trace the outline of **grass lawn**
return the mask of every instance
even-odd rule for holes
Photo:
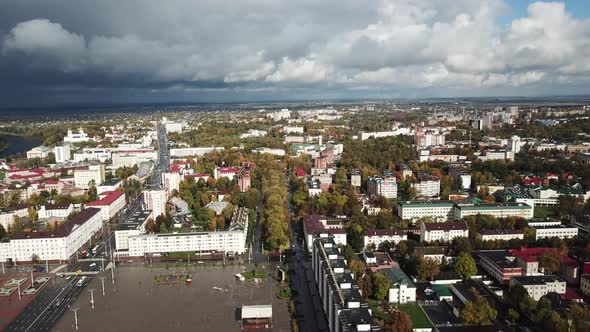
[[[537,218],[543,218],[557,216],[557,209],[554,207],[535,207],[534,213],[534,217]]]
[[[432,328],[432,325],[423,310],[416,304],[401,304],[395,305],[393,305],[394,309],[397,305],[397,309],[409,315],[413,323],[414,328]]]
[[[265,271],[256,271],[253,273],[252,271],[248,271],[241,274],[247,279],[257,278],[264,279],[266,278],[267,274]]]

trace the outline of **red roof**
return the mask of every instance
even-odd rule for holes
[[[566,264],[572,267],[578,267],[578,263],[566,255],[562,255],[556,248],[526,248],[522,247],[519,249],[510,249],[509,252],[513,255],[526,262],[537,262],[539,256],[546,252],[551,251],[555,252],[559,255],[561,263]]]
[[[305,177],[307,175],[304,169],[302,168],[304,167],[299,166],[298,168],[297,166],[296,172],[296,176],[299,177]]]
[[[125,194],[121,191],[116,190],[114,191],[110,191],[104,192],[100,195],[105,197],[102,197],[104,198],[92,202],[86,203],[86,207],[93,206],[106,206],[110,205],[114,202],[119,198]]]
[[[455,221],[457,222],[453,222],[431,223],[426,223],[424,224],[427,231],[436,231],[441,230],[445,231],[458,230],[467,230],[468,228],[467,224],[463,221]]]

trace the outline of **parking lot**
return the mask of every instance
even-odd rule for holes
[[[241,331],[237,314],[240,307],[245,304],[273,304],[273,331],[290,331],[287,302],[276,298],[276,284],[272,278],[273,270],[268,268],[268,277],[262,288],[250,287],[247,282],[237,281],[234,275],[245,270],[240,266],[222,266],[193,267],[188,272],[192,277],[192,284],[159,284],[154,281],[154,276],[175,273],[187,273],[186,267],[170,268],[149,268],[140,263],[120,265],[115,271],[115,285],[110,284],[110,279],[105,280],[105,296],[102,295],[102,286],[100,278],[94,278],[71,308],[79,308],[78,313],[80,331],[164,331],[168,330],[181,331]],[[56,325],[53,330],[65,332],[75,331],[74,322],[74,313],[70,309]],[[91,308],[89,289],[94,289],[95,310]]]

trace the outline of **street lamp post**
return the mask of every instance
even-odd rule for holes
[[[105,284],[104,282],[105,278],[106,277],[103,276],[99,277],[101,279],[102,287],[102,295],[105,296]]]
[[[70,309],[74,312],[75,318],[75,329],[77,330],[79,329],[78,322],[78,318],[77,311],[80,309],[78,308],[72,308],[74,309]]]
[[[94,297],[93,295],[94,289],[89,289],[90,295],[91,293],[91,297],[90,301],[92,309],[94,309]]]

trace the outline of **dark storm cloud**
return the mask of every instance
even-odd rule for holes
[[[586,60],[590,53],[590,22],[571,17],[562,3],[540,3],[530,4],[527,16],[515,20],[508,26],[498,26],[497,19],[509,9],[502,0],[393,0],[389,1],[333,0],[278,1],[274,0],[140,1],[78,1],[70,0],[40,1],[0,2],[0,70],[3,76],[0,95],[8,103],[28,102],[22,96],[35,96],[34,100],[52,102],[56,100],[112,98],[124,100],[126,95],[138,98],[200,99],[204,98],[251,99],[293,95],[314,97],[343,95],[394,96],[495,94],[504,92],[529,94],[544,93],[548,90],[567,93],[587,87],[590,66]]]

